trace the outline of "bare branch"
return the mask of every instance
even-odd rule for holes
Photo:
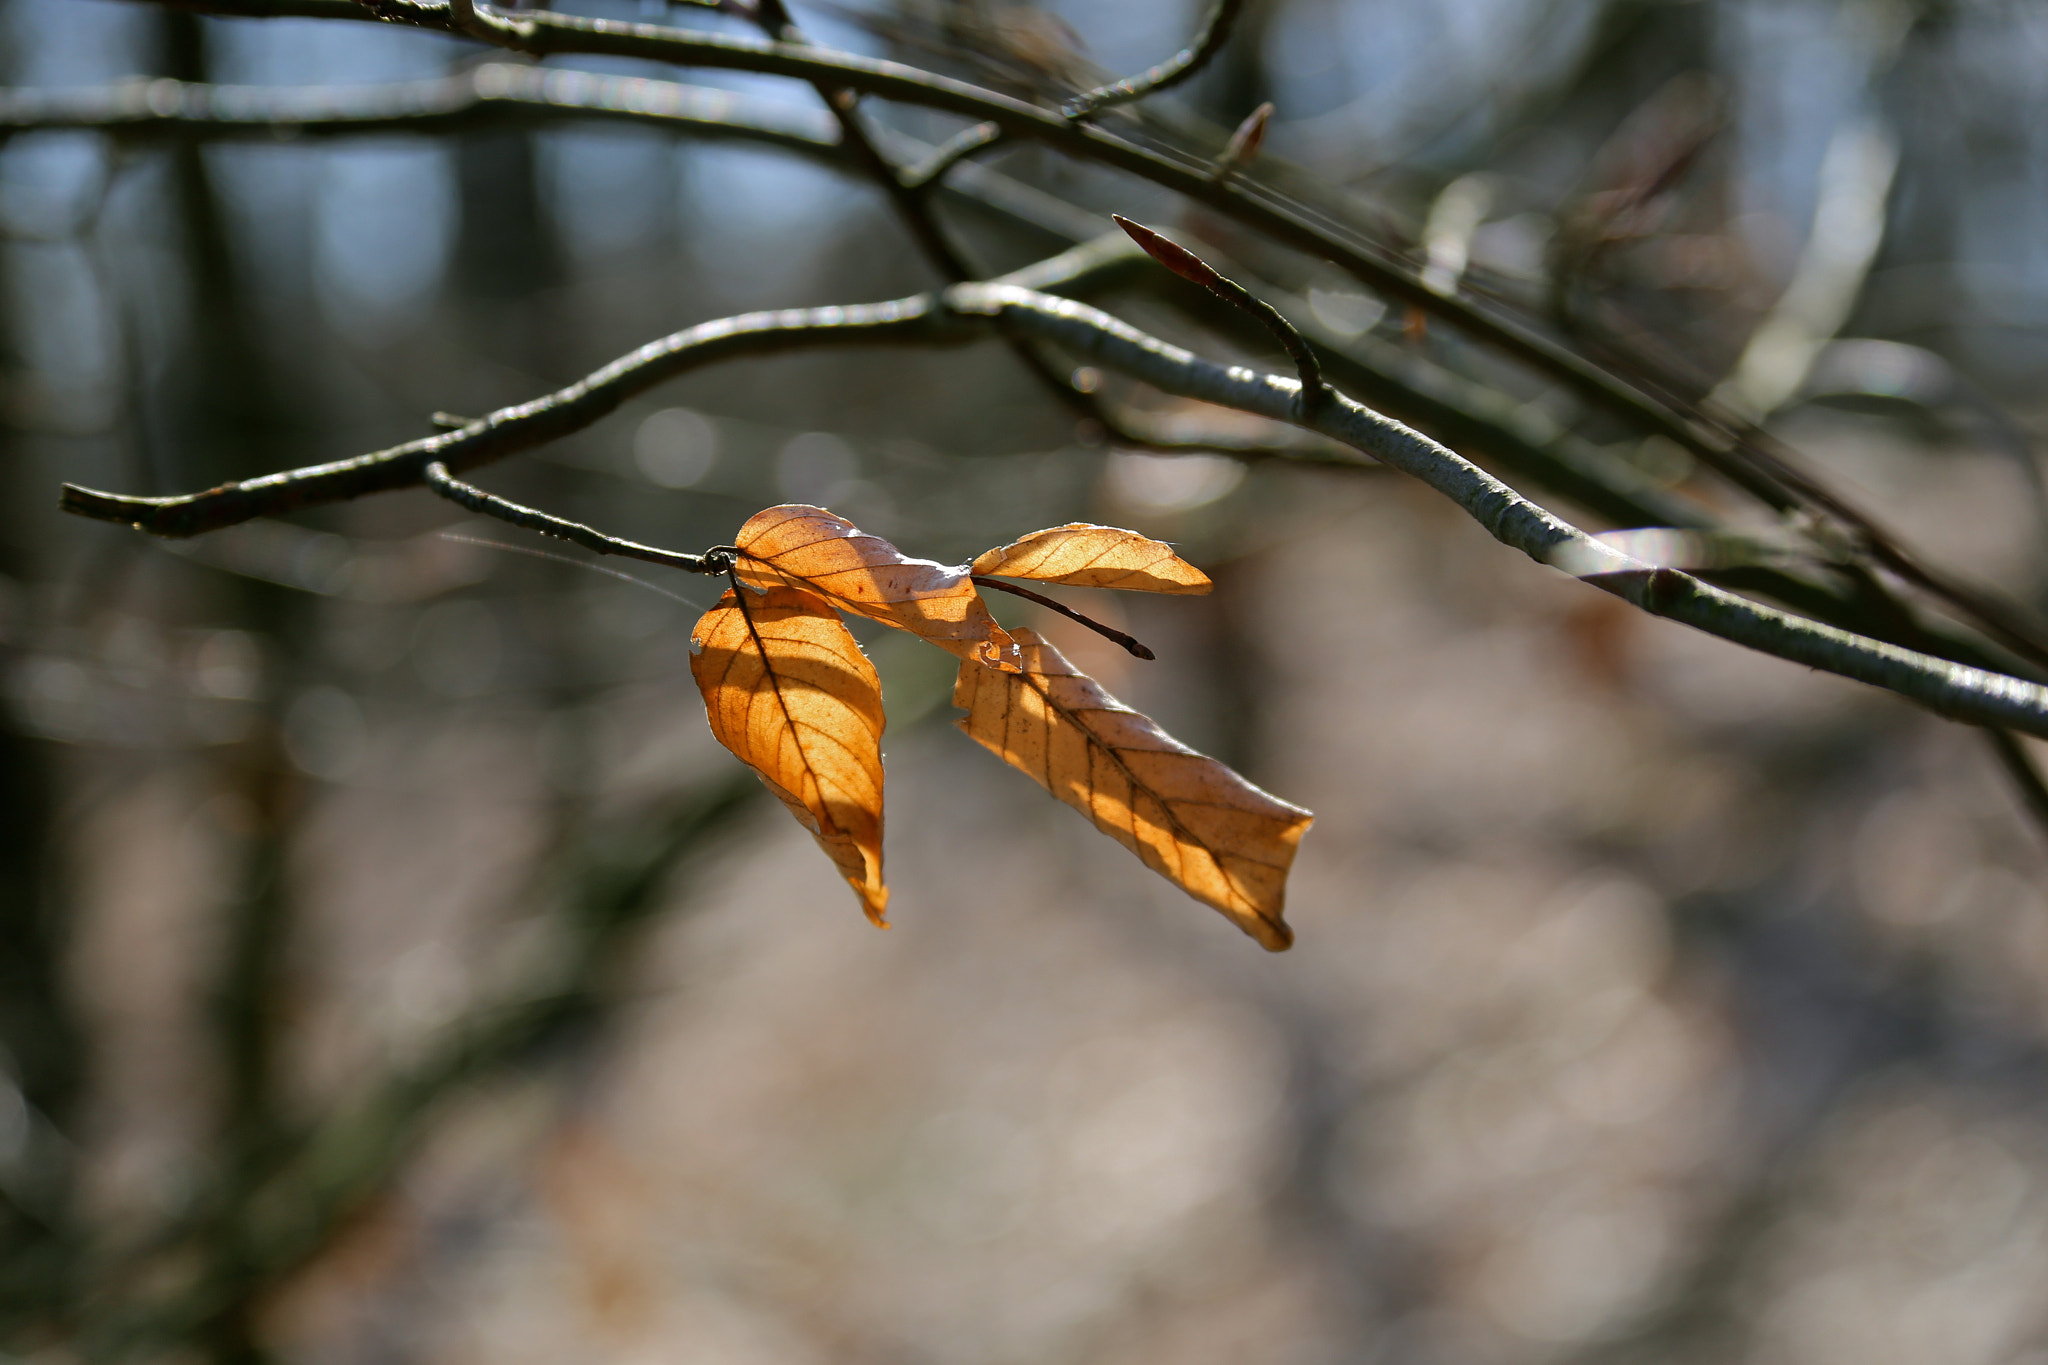
[[[1000,125],[990,122],[983,122],[968,127],[935,148],[924,158],[901,173],[905,187],[915,190],[923,190],[934,185],[963,160],[1002,141],[1006,135]]]
[[[2013,607],[1925,565],[1877,522],[1792,465],[1787,451],[1729,414],[1691,406],[1669,382],[1625,379],[1487,302],[1435,292],[1394,252],[1361,236],[1334,217],[1277,195],[1241,177],[1214,177],[1212,162],[1139,146],[1087,120],[1071,119],[981,87],[896,63],[798,45],[534,11],[508,17],[486,7],[478,10],[482,39],[529,54],[585,53],[790,76],[996,123],[1012,136],[1035,140],[1134,174],[1200,202],[1276,240],[1330,260],[1373,289],[1432,315],[1563,384],[1592,403],[1672,440],[1776,510],[1816,507],[1866,539],[1872,559],[1952,607],[2028,658],[2048,664],[2048,637]],[[405,0],[360,0],[371,11],[393,22],[452,32],[450,11]]]
[[[495,412],[460,429],[350,459],[232,483],[200,493],[162,498],[128,497],[64,485],[62,510],[91,518],[130,525],[158,536],[186,537],[258,517],[421,484],[428,464],[439,460],[452,471],[464,471],[588,427],[629,398],[685,372],[717,361],[820,345],[932,344],[966,337],[925,295],[883,304],[755,313],[701,324],[648,344],[553,394]]]
[[[931,265],[948,284],[974,279],[974,272],[946,234],[927,201],[921,184],[912,183],[879,147],[858,107],[859,91],[821,81],[812,84],[840,124],[842,143],[889,199],[898,216]],[[1088,419],[1104,420],[1091,397],[1072,386],[1030,343],[1006,333],[1003,338],[1026,369],[1058,399]],[[783,0],[754,0],[753,15],[757,23],[771,38],[784,43],[805,43],[802,35],[790,17]]]
[[[431,135],[498,123],[547,122],[564,116],[656,126],[696,136],[770,143],[802,154],[843,160],[829,115],[816,111],[706,87],[661,80],[491,62],[444,77],[401,82],[321,87],[264,87],[187,83],[166,78],[129,80],[108,86],[0,89],[0,139],[25,132],[89,128],[128,137],[167,136],[273,140],[282,136],[320,138],[401,133]]]
[[[454,478],[441,460],[427,462],[422,471],[423,482],[436,493],[469,510],[580,545],[599,554],[625,557],[699,574],[719,573],[703,556],[665,550],[605,535],[586,525],[553,516],[497,496]]]
[[[928,295],[884,304],[754,315],[701,325],[623,358],[569,389],[449,433],[350,461],[273,475],[175,499],[128,498],[65,487],[64,509],[166,535],[187,535],[261,514],[424,482],[429,463],[474,465],[588,424],[623,398],[703,360],[832,341],[945,342],[964,336],[944,318],[1004,327],[1064,346],[1087,359],[1176,394],[1304,426],[1420,479],[1459,504],[1497,539],[1545,564],[1558,564],[1652,614],[1665,616],[1759,651],[1890,690],[1956,719],[2048,736],[2048,687],[1966,666],[1768,608],[1674,570],[1642,565],[1552,514],[1437,442],[1341,396],[1305,410],[1299,381],[1216,364],[1158,340],[1095,308],[1007,283],[953,286],[940,307]]]
[[[495,62],[447,76],[413,81],[325,87],[227,86],[144,78],[100,87],[0,88],[0,141],[19,134],[64,129],[96,130],[123,138],[183,138],[272,142],[281,137],[319,139],[397,134],[434,135],[477,127],[543,125],[567,119],[626,123],[697,138],[766,144],[845,169],[850,156],[828,111],[679,82]],[[989,168],[955,162],[945,182],[928,188],[1070,241],[1095,236],[1106,220]],[[879,125],[869,131],[891,157],[928,162],[938,149]]]
[[[1893,691],[1952,718],[2048,736],[2048,686],[1940,659],[1762,606],[1683,573],[1629,559],[1542,508],[1437,442],[1339,395],[1304,417],[1300,410],[1298,381],[1209,362],[1146,334],[1099,310],[1008,285],[956,286],[948,300],[957,311],[1007,317],[1014,326],[1065,345],[1093,362],[1137,378],[1170,393],[1304,425],[1418,478],[1451,499],[1502,542],[1545,564],[1567,563],[1578,576],[1654,615],[1667,617],[1761,652]]]
[[[1104,108],[1141,99],[1180,83],[1197,73],[1225,45],[1236,20],[1244,7],[1244,0],[1216,0],[1201,31],[1191,45],[1168,60],[1137,75],[1086,92],[1069,101],[1062,111],[1069,119],[1084,119]]]

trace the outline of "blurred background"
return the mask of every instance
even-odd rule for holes
[[[1497,546],[1455,508],[1388,473],[1330,468],[1274,430],[1103,385],[1160,427],[1270,447],[1259,460],[1115,450],[993,341],[960,350],[814,353],[702,370],[571,438],[475,474],[490,489],[643,541],[698,551],[776,501],[820,501],[917,554],[955,562],[1038,527],[1086,518],[1172,539],[1219,584],[1208,599],[1072,599],[1153,645],[1150,665],[1010,602],[1118,695],[1317,816],[1291,882],[1297,949],[1268,956],[949,727],[952,660],[903,636],[868,638],[888,699],[890,933],[871,930],[823,855],[708,736],[686,663],[708,586],[641,565],[631,583],[415,490],[172,543],[58,515],[59,483],[158,494],[369,451],[549,390],[672,329],[746,309],[889,299],[936,283],[876,189],[801,142],[832,137],[818,97],[796,82],[683,72],[783,143],[510,105],[432,133],[201,141],[87,131],[15,133],[0,149],[0,1344],[14,1359],[347,1362],[1349,1362],[2048,1362],[2048,844],[1982,737],[1885,696],[1655,621]],[[1935,561],[2028,604],[2042,599],[2041,370],[2048,348],[2048,12],[1993,0],[1255,0],[1208,71],[1119,125],[1162,144],[1209,146],[1270,98],[1265,183],[1302,189],[1451,287],[1510,303],[1599,358],[1656,365],[1768,426]],[[1176,231],[1289,309],[1368,397],[1451,392],[1484,422],[1437,433],[1513,475],[1516,449],[1574,450],[1611,493],[1529,490],[1595,528],[1668,504],[1772,529],[1687,457],[1486,356],[1454,332],[1135,180],[1026,147],[988,153],[936,208],[977,271],[1011,270],[1105,229],[1113,209]],[[0,0],[0,81],[37,90],[158,77],[272,87],[526,78],[530,67],[435,35],[353,22],[219,18],[112,0]],[[795,12],[811,37],[1051,101],[1165,58],[1201,21],[1190,3],[821,2]],[[1205,353],[1274,365],[1270,349],[1141,269],[1091,297]],[[894,148],[915,153],[961,123],[867,103]],[[578,0],[577,12],[747,32],[702,10]],[[679,73],[579,58],[593,83]]]

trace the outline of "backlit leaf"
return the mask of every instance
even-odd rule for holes
[[[845,519],[815,506],[792,504],[769,508],[749,519],[734,542],[741,553],[735,571],[741,581],[757,587],[790,585],[824,597],[838,608],[909,631],[961,657],[1006,669],[1016,668],[1016,645],[988,612],[965,568],[907,557],[886,540],[863,533]]]
[[[1021,648],[1022,672],[1006,674],[965,661],[959,672],[953,703],[970,713],[958,722],[966,733],[1087,817],[1190,895],[1220,911],[1270,951],[1285,950],[1293,937],[1283,918],[1285,877],[1312,815],[1259,789],[1217,760],[1198,754],[1167,735],[1150,719],[1117,701],[1029,630],[1013,632]]]
[[[809,593],[778,584],[763,593],[727,591],[694,628],[692,672],[703,695],[714,737],[756,771],[833,860],[874,923],[884,926],[888,893],[882,877],[882,769],[880,741],[884,723],[878,675],[830,604]]]
[[[1080,586],[1180,594],[1205,594],[1214,586],[1203,572],[1178,557],[1170,546],[1128,530],[1084,523],[1074,523],[1030,534],[1009,545],[983,553],[970,567],[972,574],[1040,580]]]

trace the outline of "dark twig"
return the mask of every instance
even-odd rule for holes
[[[1095,620],[1055,600],[1031,590],[986,575],[971,575],[971,581],[980,586],[1006,592],[1031,601],[1059,613],[1116,643],[1138,658],[1150,661],[1156,659],[1155,653],[1132,636]]]
[[[437,459],[457,474],[588,427],[634,396],[693,369],[718,361],[825,345],[951,344],[971,341],[985,321],[956,318],[930,294],[883,303],[755,313],[703,323],[648,344],[552,394],[475,419],[455,430],[339,462],[283,471],[190,494],[167,497],[135,497],[64,485],[61,510],[167,537],[190,537],[256,518],[421,485],[426,464]],[[1078,247],[1015,276],[1041,288],[1056,288],[1105,268],[1102,253]],[[436,425],[455,419],[453,414],[435,414]]]
[[[948,284],[970,279],[972,271],[945,234],[921,196],[907,183],[896,167],[878,147],[858,109],[860,91],[821,80],[812,84],[840,126],[842,145],[880,187],[927,258]],[[809,47],[781,0],[755,0],[751,16],[768,37],[780,43]]]
[[[1688,405],[1670,383],[1620,376],[1483,300],[1446,296],[1427,287],[1406,260],[1332,216],[1239,177],[1214,178],[1210,161],[1137,145],[1085,120],[1070,119],[1018,99],[902,64],[786,43],[762,43],[731,36],[533,11],[510,17],[481,8],[488,42],[534,55],[578,53],[635,57],[678,65],[746,70],[801,78],[998,123],[1013,135],[1038,140],[1172,189],[1284,244],[1322,256],[1378,292],[1436,317],[1570,388],[1591,403],[1675,442],[1745,490],[1780,511],[1812,503],[1865,537],[1871,557],[2027,657],[2048,663],[2048,641],[2034,623],[1994,597],[1924,565],[1880,525],[1787,463],[1786,453],[1729,415]],[[454,28],[447,8],[400,0],[359,0],[389,22],[444,31]],[[234,13],[258,13],[249,0],[232,0]]]
[[[156,498],[124,496],[64,485],[60,505],[67,512],[172,537],[192,536],[254,518],[422,484],[427,463],[438,461],[457,473],[552,441],[593,424],[629,398],[688,371],[716,361],[821,345],[932,344],[971,338],[927,295],[882,304],[756,313],[701,324],[648,344],[553,394],[492,413],[460,429],[342,461],[276,473],[182,496]]]
[[[620,122],[694,138],[764,144],[845,169],[851,155],[830,112],[703,86],[651,78],[491,62],[445,76],[390,83],[301,87],[227,86],[142,78],[92,87],[0,88],[0,140],[26,132],[89,128],[123,139],[277,140],[281,136],[311,140],[401,133],[427,135],[498,126],[545,126],[565,121]],[[1097,216],[998,172],[955,162],[950,177],[924,190],[963,200],[1069,241],[1099,232]],[[936,149],[879,124],[870,133],[895,160],[926,165]],[[360,17],[369,17],[347,0],[335,0]]]
[[[859,90],[815,80],[812,84],[840,124],[843,146],[883,191],[927,259],[949,285],[966,282],[974,277],[972,268],[948,239],[919,184],[913,184],[878,146],[858,108]],[[1073,387],[1058,370],[1026,340],[1005,334],[1004,340],[1026,369],[1060,400],[1086,418],[1104,421],[1093,399]],[[776,42],[809,46],[781,0],[754,0],[752,15],[758,25]],[[1003,132],[998,124],[992,137]]]
[[[437,494],[470,510],[517,526],[578,544],[599,554],[621,556],[701,574],[720,572],[703,556],[665,550],[605,535],[586,525],[562,519],[504,499],[454,478],[441,461],[430,461],[422,470],[423,482]]]
[[[906,188],[920,193],[932,187],[963,160],[1004,140],[1006,134],[1001,126],[992,122],[983,122],[968,127],[936,147],[921,160],[903,170],[901,177]]]
[[[126,80],[103,86],[0,89],[0,139],[23,132],[70,128],[102,130],[123,137],[206,137],[275,141],[279,136],[330,137],[404,132],[427,135],[506,123],[535,123],[567,116],[665,127],[703,137],[768,141],[808,155],[839,155],[833,123],[818,112],[783,103],[673,81],[491,62],[444,76],[399,82],[303,87],[213,85],[162,78]]]
[[[1297,367],[1301,385],[1301,403],[1305,413],[1324,405],[1334,394],[1322,376],[1321,365],[1312,347],[1279,311],[1212,268],[1192,252],[1151,229],[1118,215],[1112,215],[1113,221],[1151,257],[1169,269],[1257,318],[1276,338]]]
[[[1212,363],[1156,339],[1097,309],[1008,284],[981,284],[949,289],[942,310],[923,297],[882,305],[762,316],[813,320],[810,326],[783,327],[773,333],[781,342],[864,335],[850,320],[887,329],[891,339],[954,340],[972,333],[965,324],[1005,325],[1174,394],[1304,426],[1420,479],[1457,503],[1499,540],[1545,563],[1559,563],[1652,614],[1665,616],[1762,652],[1884,688],[1961,721],[2007,726],[2048,738],[2048,688],[1996,672],[1969,667],[1758,605],[1675,570],[1650,568],[1607,547],[1432,440],[1338,395],[1306,413],[1297,382]],[[426,464],[444,459],[447,445],[490,430],[495,417],[474,427],[354,461],[279,474],[177,499],[128,499],[67,489],[67,508],[167,534],[184,534],[311,501],[334,501],[358,491],[422,483]],[[935,311],[962,324],[958,331],[932,325]],[[638,353],[598,373],[603,376],[636,365]],[[692,331],[732,332],[731,321]],[[567,426],[595,418],[572,411]],[[468,450],[473,463],[497,453]]]
[[[1165,62],[1154,66],[1139,74],[1086,92],[1070,100],[1061,111],[1072,120],[1085,119],[1104,108],[1144,98],[1192,77],[1225,45],[1235,22],[1244,7],[1244,0],[1216,0],[1202,30],[1190,45]]]

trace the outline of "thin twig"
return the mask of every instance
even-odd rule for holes
[[[1008,131],[1144,177],[1284,243],[1323,256],[1376,291],[1435,316],[1649,431],[1665,435],[1747,491],[1781,511],[1813,504],[1867,539],[1870,553],[1881,565],[1942,601],[2027,657],[2048,664],[2048,635],[2008,604],[1927,566],[1870,517],[1788,464],[1787,452],[1728,414],[1685,404],[1671,384],[1643,374],[1628,379],[1586,358],[1484,300],[1438,294],[1392,249],[1362,237],[1346,223],[1238,177],[1213,178],[1208,161],[1137,145],[1085,119],[1072,119],[984,88],[897,63],[791,44],[573,16],[536,9],[509,18],[483,8],[488,42],[533,55],[572,53],[636,57],[660,62],[787,75],[998,123]],[[446,32],[452,28],[447,9],[406,0],[359,0],[381,19]]]
[[[440,77],[357,85],[280,87],[206,84],[162,78],[125,80],[102,86],[0,89],[0,140],[17,133],[73,128],[102,130],[126,138],[183,136],[274,141],[282,136],[315,138],[402,132],[426,135],[505,123],[540,122],[563,116],[665,127],[703,137],[733,137],[774,143],[805,154],[843,160],[832,121],[820,111],[681,82],[562,69],[545,69],[494,61]]]
[[[1202,30],[1191,44],[1168,60],[1137,75],[1088,91],[1070,100],[1061,111],[1068,119],[1082,120],[1105,108],[1143,98],[1182,82],[1197,73],[1226,43],[1233,25],[1244,7],[1244,0],[1218,0],[1210,11]]]
[[[968,127],[934,148],[927,156],[902,171],[901,177],[905,187],[913,191],[922,192],[933,186],[961,161],[1001,142],[1006,135],[1002,127],[994,122],[983,122]]]
[[[859,91],[820,80],[812,83],[839,125],[844,146],[884,192],[926,257],[949,284],[969,279],[972,272],[923,202],[871,137],[858,108]],[[809,47],[781,0],[755,0],[751,16],[768,37],[780,43]]]
[[[462,428],[346,460],[276,473],[178,497],[131,497],[64,485],[60,505],[64,511],[169,537],[192,536],[255,518],[422,484],[426,464],[439,460],[458,473],[587,428],[631,397],[690,370],[718,361],[822,345],[936,344],[972,339],[926,295],[881,304],[755,313],[701,324],[648,344],[553,394],[492,413]]]
[[[1495,538],[1545,564],[1571,562],[1579,576],[1643,609],[1764,653],[1884,688],[1953,718],[2048,736],[2048,686],[1936,658],[1763,606],[1675,570],[1649,567],[1620,554],[1524,497],[1447,448],[1340,395],[1304,415],[1298,381],[1205,361],[1089,306],[1000,284],[949,290],[949,304],[960,313],[1008,314],[1015,326],[1060,343],[1089,360],[1175,394],[1306,426],[1418,478],[1460,505]]]
[[[1232,280],[1226,278],[1192,252],[1151,229],[1119,215],[1111,215],[1114,222],[1151,257],[1181,277],[1199,285],[1254,317],[1274,335],[1296,366],[1301,385],[1302,401],[1305,411],[1324,404],[1333,393],[1322,376],[1321,365],[1312,347],[1280,312]]]
[[[575,543],[598,554],[621,556],[701,574],[716,573],[704,556],[665,550],[609,536],[584,524],[573,522],[509,501],[454,478],[441,461],[429,461],[422,470],[423,482],[437,494],[467,509],[527,529]]]
[[[400,133],[426,135],[498,126],[544,126],[566,120],[625,123],[701,139],[769,145],[844,169],[851,155],[830,112],[699,85],[643,77],[489,62],[465,71],[412,81],[338,86],[279,87],[199,84],[165,79],[135,79],[94,87],[0,88],[0,141],[20,133],[87,128],[124,138],[274,141],[282,137],[312,140]],[[986,168],[955,163],[945,180],[924,190],[959,199],[1070,241],[1097,234],[1100,218],[1043,191]],[[879,124],[867,130],[878,146],[897,159],[925,165],[937,149]],[[351,3],[351,14],[370,18]]]
[[[948,284],[972,280],[974,272],[944,232],[919,185],[913,185],[879,147],[858,110],[860,91],[815,80],[812,84],[840,124],[843,145],[883,191],[926,258]],[[1005,341],[1027,370],[1056,397],[1083,417],[1103,422],[1097,403],[1077,389],[1037,350],[1021,338],[1005,335]],[[783,0],[753,0],[753,18],[770,38],[782,43],[809,46],[788,13]]]
[[[970,575],[971,581],[980,586],[1005,592],[1031,601],[1059,613],[1116,643],[1136,657],[1149,661],[1157,659],[1154,652],[1130,635],[1091,618],[1053,599],[1026,588],[985,575]]]
[[[1671,569],[1652,569],[1615,551],[1542,508],[1437,442],[1337,394],[1313,410],[1303,408],[1300,381],[1212,363],[1166,344],[1097,309],[1011,284],[960,285],[946,291],[945,312],[959,321],[1004,325],[1059,344],[1094,362],[1174,394],[1305,426],[1416,477],[1457,502],[1496,538],[1546,564],[1571,561],[1575,572],[1652,614],[1665,616],[1759,651],[1885,688],[1954,718],[2048,737],[2048,688],[2014,677],[1966,666],[1771,609]],[[130,499],[66,488],[66,509],[169,534],[186,534],[278,509],[343,498],[351,479],[365,490],[417,484],[448,444],[491,429],[495,416],[480,425],[356,461],[287,472],[178,499]],[[854,319],[871,328],[898,324],[890,339],[955,340],[961,335],[932,324],[933,301],[923,296],[881,305],[760,317],[813,318],[812,327],[785,325],[773,333],[782,344],[864,337]],[[595,418],[571,407],[557,425],[568,430]],[[598,373],[613,376],[633,370],[638,353]],[[712,334],[730,334],[737,322],[705,324]],[[528,407],[548,412],[553,398]],[[469,451],[474,463],[490,456]],[[530,432],[520,448],[538,441]]]
[[[438,459],[456,474],[587,428],[630,398],[695,368],[723,360],[829,345],[963,344],[976,338],[973,325],[948,313],[933,294],[882,303],[754,313],[706,322],[647,344],[554,393],[488,414],[455,430],[338,462],[283,471],[198,492],[168,497],[137,497],[63,485],[60,508],[75,515],[125,525],[159,536],[189,537],[260,517],[421,485],[425,463]],[[1115,265],[1115,259],[1092,244],[1076,248],[1009,276],[1047,289],[1078,282]]]

